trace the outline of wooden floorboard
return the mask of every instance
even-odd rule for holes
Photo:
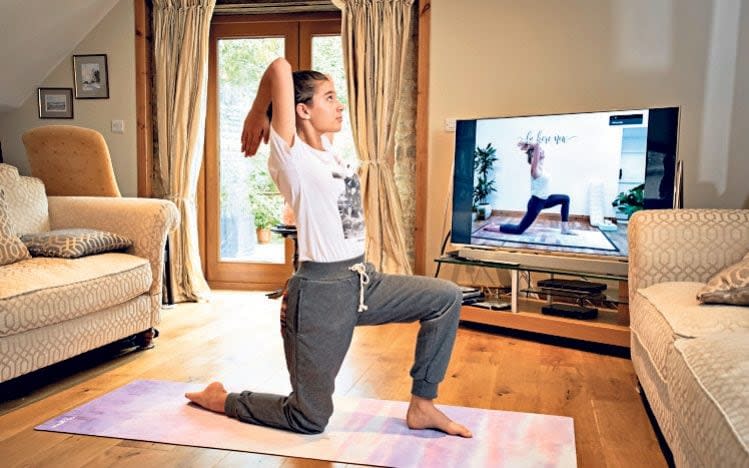
[[[192,382],[224,381],[229,390],[289,389],[278,320],[278,301],[267,300],[262,293],[216,291],[211,303],[181,304],[162,312],[161,334],[153,350],[123,354],[114,347],[88,354],[0,386],[0,464],[4,466],[132,466],[140,468],[152,466],[269,467],[343,467],[348,465],[267,455],[33,431],[34,426],[136,379],[159,379]],[[507,330],[461,326],[451,362],[437,403],[481,408],[563,415],[574,418],[578,463],[580,467],[666,466],[666,462],[636,388],[631,361],[619,353],[601,353],[601,348],[513,333]],[[414,324],[395,324],[383,326],[358,328],[336,383],[338,395],[399,400],[408,400],[411,382],[408,375],[418,326]]]

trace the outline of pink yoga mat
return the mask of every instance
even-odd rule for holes
[[[448,416],[468,426],[474,434],[472,440],[449,436],[433,430],[412,431],[405,425],[404,416],[408,403],[373,399],[335,398],[335,412],[325,433],[317,435],[303,435],[243,423],[189,404],[183,396],[185,392],[200,389],[203,385],[164,381],[138,380],[37,426],[39,430],[260,453],[347,463],[399,467],[429,466],[514,467],[534,466],[565,467],[576,466],[573,420],[569,417],[446,406],[439,406]]]

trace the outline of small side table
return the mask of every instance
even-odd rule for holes
[[[296,226],[290,225],[282,225],[277,225],[271,228],[272,232],[279,234],[284,238],[289,238],[293,239],[294,247],[292,263],[294,272],[298,269],[299,261],[297,230]],[[267,298],[274,299],[281,297],[284,288],[283,287],[266,294]]]
[[[298,247],[297,230],[296,226],[292,225],[285,225],[281,224],[271,228],[272,232],[279,234],[284,238],[291,238],[294,244],[293,263],[294,272],[298,267]]]

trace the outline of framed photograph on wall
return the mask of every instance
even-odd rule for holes
[[[107,58],[106,54],[90,54],[88,55],[73,55],[73,60],[75,91],[75,99],[109,99],[108,75]]]
[[[73,92],[72,88],[38,88],[38,97],[39,119],[73,119]]]

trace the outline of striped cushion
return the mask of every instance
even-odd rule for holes
[[[16,234],[9,212],[4,190],[0,189],[0,266],[10,264],[20,260],[29,258],[29,253],[27,249]]]
[[[74,258],[106,252],[126,249],[132,245],[132,241],[122,236],[109,232],[90,229],[63,229],[40,233],[23,235],[21,239],[28,249],[32,256]]]

